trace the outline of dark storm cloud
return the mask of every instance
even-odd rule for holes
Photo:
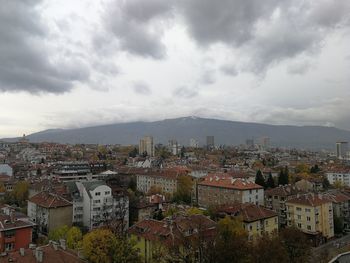
[[[135,55],[146,57],[151,57],[155,59],[160,59],[164,57],[166,53],[165,45],[161,41],[162,30],[160,28],[160,23],[157,19],[169,15],[171,10],[171,1],[157,0],[150,0],[146,1],[140,0],[134,0],[124,1],[116,0],[112,2],[111,10],[107,12],[107,28],[117,39],[121,49]]]
[[[173,95],[176,97],[178,97],[188,99],[193,98],[197,96],[198,96],[198,92],[196,90],[189,88],[185,86],[181,86],[181,87],[177,88],[173,91]]]
[[[135,93],[143,95],[151,95],[152,92],[150,88],[146,83],[142,82],[137,82],[133,84],[133,89]]]
[[[51,59],[49,52],[44,44],[48,32],[47,28],[43,26],[40,16],[35,8],[40,1],[32,1],[14,0],[8,1],[4,0],[0,0],[1,7],[0,12],[0,90],[5,91],[26,91],[32,93],[48,92],[53,93],[61,93],[71,89],[74,81],[78,81],[88,78],[88,73],[86,69],[80,61],[76,59],[74,68],[70,62]]]

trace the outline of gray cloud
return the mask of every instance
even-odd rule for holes
[[[162,31],[159,19],[169,15],[171,10],[171,1],[155,0],[144,1],[142,0],[133,0],[127,1],[115,0],[110,11],[107,12],[107,31],[110,31],[118,40],[121,49],[130,53],[133,54],[145,57],[151,57],[156,59],[160,59],[164,57],[166,53],[165,45],[161,41]]]
[[[135,93],[143,95],[151,95],[152,92],[150,88],[146,83],[142,82],[137,82],[133,84],[133,89]]]
[[[238,75],[238,71],[235,65],[229,64],[225,64],[220,67],[220,71],[226,75],[232,76],[236,76]]]
[[[35,6],[41,1],[27,0],[28,1],[15,0],[7,1],[1,0],[0,21],[0,90],[5,91],[27,91],[31,93],[39,93],[43,92],[56,93],[66,92],[72,88],[75,81],[86,80],[90,76],[86,66],[81,60],[77,59],[73,61],[53,59],[49,50],[44,44],[49,31],[44,25],[38,12]]]
[[[304,61],[300,62],[291,64],[287,67],[287,71],[289,74],[300,75],[305,74],[310,68],[311,67],[310,63],[306,62],[307,61]]]
[[[182,86],[177,88],[173,91],[173,95],[177,97],[188,99],[193,98],[197,96],[198,96],[198,91],[194,90],[196,89],[191,89],[185,86]]]

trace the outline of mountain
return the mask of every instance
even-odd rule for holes
[[[176,139],[181,145],[189,145],[190,138],[194,138],[198,140],[202,146],[205,144],[206,136],[211,135],[215,136],[215,144],[237,145],[245,143],[245,140],[253,138],[257,141],[261,137],[266,136],[270,138],[271,146],[292,147],[308,149],[335,149],[335,141],[350,141],[350,131],[343,130],[332,127],[314,126],[269,125],[265,124],[241,122],[202,118],[192,117],[183,117],[185,118],[168,119],[160,121],[148,122],[135,122],[106,125],[73,129],[51,129],[28,135],[27,138],[32,142],[48,142],[71,143],[71,144],[80,143],[117,144],[127,145],[132,144],[138,144],[139,139],[146,135],[152,135],[156,143],[167,143],[169,139]],[[7,139],[7,141],[12,141],[18,138]]]

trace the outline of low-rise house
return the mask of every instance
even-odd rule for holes
[[[11,215],[0,214],[0,252],[7,252],[17,250],[21,248],[28,248],[30,243],[32,242],[32,236],[33,224],[29,222],[17,218],[12,212]],[[0,262],[2,262],[1,259],[0,257]]]
[[[333,210],[332,200],[325,195],[319,194],[308,193],[292,197],[286,201],[287,211],[287,222],[288,226],[295,226],[305,233],[314,240],[314,244],[318,245],[333,237],[334,237]]]
[[[318,192],[323,190],[323,179],[321,178],[310,178],[306,179],[302,179],[295,183],[295,186],[302,191],[307,192]]]
[[[292,197],[301,192],[301,191],[294,186],[290,185],[283,185],[285,186],[280,185],[280,186],[270,189],[266,190],[265,193],[265,207],[278,213],[279,220],[279,227],[283,227],[287,226],[287,221],[286,202],[288,197]]]
[[[228,215],[232,217],[238,217],[242,220],[243,228],[247,231],[248,235],[248,240],[253,241],[265,234],[271,235],[277,233],[279,228],[278,219],[278,214],[273,211],[260,206],[248,203],[243,204],[237,203],[236,204],[220,206],[216,211],[221,215]]]
[[[222,175],[220,176],[208,176],[201,182],[197,183],[198,199],[198,205],[204,207],[226,204],[237,202],[242,203],[251,203],[259,205],[264,205],[264,189],[263,187],[248,180],[240,178],[233,178],[230,176]]]
[[[202,215],[183,216],[179,215],[172,218],[166,218],[161,221],[159,221],[152,219],[147,219],[139,222],[132,226],[128,231],[129,235],[137,241],[137,245],[136,246],[139,250],[143,260],[146,263],[153,262],[152,253],[161,249],[166,249],[165,257],[170,254],[173,258],[180,254],[187,259],[191,258],[191,262],[200,262],[202,250],[194,251],[194,246],[191,246],[191,240],[200,238],[201,240],[202,249],[206,249],[206,243],[211,242],[215,235],[216,231],[216,223],[210,219]]]
[[[38,231],[43,234],[46,235],[52,230],[59,227],[64,226],[62,225],[72,226],[73,208],[72,202],[71,202],[56,194],[44,191],[29,198],[28,203],[27,214],[31,219],[38,227]]]

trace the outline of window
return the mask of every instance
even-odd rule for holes
[[[96,196],[100,196],[102,194],[100,192],[96,192],[95,195]]]
[[[309,225],[307,225],[307,229],[310,230],[311,230],[311,226]]]
[[[14,248],[14,243],[5,243],[5,251],[12,251]]]
[[[302,209],[300,207],[296,207],[296,211],[301,211]]]
[[[301,215],[299,215],[297,216],[298,220],[301,220]]]
[[[95,205],[96,204],[102,202],[99,200],[94,200]]]
[[[302,228],[301,223],[299,223],[297,224],[298,228],[301,228],[301,226]]]
[[[105,194],[105,195],[109,195],[110,193],[110,191],[106,191]]]
[[[311,219],[308,215],[307,217],[307,221],[311,221]]]
[[[305,208],[305,212],[309,212],[307,213],[311,212],[311,209],[307,208]]]

